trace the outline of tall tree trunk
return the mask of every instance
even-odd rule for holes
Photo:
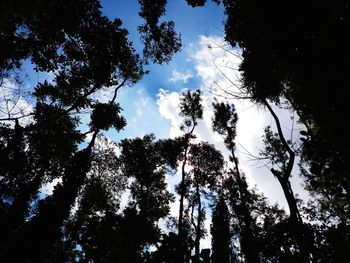
[[[182,176],[180,184],[180,198],[179,211],[178,230],[178,235],[181,239],[183,232],[183,222],[184,204],[184,199],[186,192],[185,179],[186,181],[186,174],[185,169],[187,161],[188,143],[187,144],[184,153],[184,158],[181,171],[182,171]]]
[[[249,195],[248,186],[246,182],[242,177],[239,170],[238,159],[236,158],[233,145],[230,150],[235,167],[236,177],[241,197],[241,204],[238,210],[243,216],[243,222],[244,222],[243,226],[244,236],[243,234],[242,250],[246,258],[246,263],[256,263],[260,262],[258,243],[258,241],[253,229],[253,219],[251,214],[247,206]]]
[[[186,184],[185,186],[186,180],[186,174],[185,169],[187,161],[188,145],[188,141],[186,141],[186,143],[184,153],[184,159],[182,165],[181,172],[182,170],[182,176],[180,184],[180,200],[179,209],[178,230],[178,258],[177,262],[179,263],[183,263],[184,262],[185,252],[186,249],[184,243],[185,240],[183,228],[183,224],[184,204],[184,200],[186,192]]]
[[[183,263],[184,261],[185,253],[186,255],[185,250],[186,248],[184,247],[185,241],[184,233],[183,228],[183,222],[184,206],[184,202],[186,191],[186,172],[185,170],[187,162],[187,158],[190,142],[190,140],[196,126],[195,122],[192,123],[194,123],[190,131],[184,136],[185,144],[183,159],[181,170],[182,175],[180,185],[180,199],[179,210],[178,231],[178,261],[179,263]]]
[[[198,201],[198,207],[197,212],[198,210],[196,230],[195,247],[195,263],[200,263],[200,241],[201,225],[202,217],[201,208],[202,210],[201,203],[201,199],[199,185],[197,182],[196,189],[196,193]]]
[[[284,136],[279,119],[275,112],[269,104],[265,99],[264,104],[272,115],[275,121],[280,141],[288,153],[289,158],[286,169],[280,172],[273,169],[270,171],[276,176],[280,183],[284,192],[284,194],[287,200],[290,212],[290,218],[300,218],[300,216],[297,208],[296,201],[292,192],[291,186],[290,185],[289,178],[291,175],[295,160],[295,152],[291,149]],[[290,196],[293,195],[293,198]]]

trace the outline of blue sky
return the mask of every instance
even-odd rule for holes
[[[240,62],[238,58],[218,47],[217,44],[224,45],[223,36],[223,30],[224,14],[222,6],[217,6],[209,1],[204,8],[190,8],[184,0],[177,0],[168,2],[167,11],[165,19],[174,21],[176,30],[182,34],[182,51],[175,55],[168,65],[149,65],[150,74],[144,77],[136,86],[124,88],[119,95],[119,101],[125,109],[124,113],[128,121],[128,125],[122,133],[117,134],[113,131],[108,131],[106,135],[116,141],[126,137],[142,136],[146,133],[155,133],[158,138],[174,137],[182,134],[178,127],[181,121],[178,115],[178,108],[179,96],[182,90],[188,88],[195,89],[199,88],[203,90],[204,118],[199,124],[196,133],[198,140],[208,141],[213,144],[224,153],[226,153],[225,147],[222,142],[222,138],[211,131],[211,103],[214,96],[212,93],[223,94],[221,88],[235,90],[234,84],[240,86],[238,67]],[[235,104],[239,115],[237,142],[237,152],[240,162],[240,166],[246,175],[251,188],[255,185],[268,197],[271,203],[277,202],[288,210],[283,193],[276,179],[270,174],[268,163],[261,161],[254,161],[248,153],[258,156],[263,147],[262,138],[264,127],[268,125],[275,127],[272,117],[263,109],[247,101],[229,100]],[[139,6],[137,1],[123,0],[115,1],[107,0],[102,2],[104,13],[111,18],[118,17],[123,20],[125,27],[129,29],[130,39],[134,44],[137,50],[142,51],[136,28],[142,22],[137,15]],[[299,126],[289,111],[275,108],[282,121],[285,133],[288,139],[298,142]],[[307,194],[302,189],[297,167],[295,167],[292,180],[293,190],[303,198],[307,198]],[[179,177],[168,177],[169,186],[173,193],[174,187],[179,181]],[[178,201],[172,205],[172,211],[175,216],[178,210]],[[202,245],[207,247],[210,241],[208,236]],[[210,221],[206,221],[207,229],[209,229]],[[224,72],[228,78],[224,77],[220,71]]]
[[[141,136],[141,133],[148,132],[153,132],[159,137],[168,137],[170,123],[160,116],[157,107],[158,94],[160,89],[179,92],[186,88],[196,89],[200,87],[200,79],[194,72],[195,65],[193,61],[189,59],[190,47],[199,41],[200,35],[218,35],[222,33],[224,17],[223,7],[209,2],[205,7],[199,8],[192,8],[188,6],[185,0],[168,1],[166,16],[161,17],[162,20],[174,20],[176,30],[181,33],[182,43],[182,47],[181,52],[175,54],[172,60],[169,64],[159,65],[151,64],[146,67],[151,72],[143,78],[136,86],[122,90],[119,97],[119,101],[125,110],[124,113],[129,121],[127,128],[115,137],[118,139],[130,136]],[[139,35],[136,28],[144,22],[138,15],[140,6],[137,0],[120,0],[116,1],[108,0],[102,1],[103,13],[111,19],[119,18],[123,21],[123,25],[129,30],[129,40],[133,42],[134,46],[138,52],[142,53],[142,46]],[[131,105],[137,106],[145,102],[147,100],[147,107],[143,108],[143,114],[151,118],[144,119],[136,124],[135,120],[137,117],[137,109],[129,107]],[[173,72],[180,77],[183,75],[188,77],[185,82],[176,81],[173,76]],[[113,131],[106,133],[111,136]],[[134,100],[137,98],[144,101]]]
[[[104,134],[117,142],[126,137],[142,136],[147,133],[154,133],[159,138],[173,137],[182,134],[178,128],[180,121],[178,114],[178,101],[181,91],[188,88],[193,89],[201,88],[204,92],[203,100],[205,105],[204,119],[200,124],[197,130],[198,138],[215,144],[218,149],[225,152],[225,148],[220,137],[211,132],[211,111],[210,107],[213,97],[213,88],[218,87],[232,89],[232,82],[240,86],[238,67],[240,60],[215,45],[223,44],[224,16],[223,6],[207,1],[206,7],[194,8],[187,5],[185,0],[177,0],[168,2],[166,16],[161,19],[174,21],[176,30],[182,34],[182,51],[174,55],[170,64],[160,65],[149,65],[147,69],[151,71],[138,84],[132,87],[125,87],[119,94],[119,102],[124,109],[124,114],[128,122],[127,128],[118,134],[112,130]],[[257,155],[263,147],[262,142],[263,129],[267,125],[274,127],[274,123],[270,115],[261,108],[257,107],[248,101],[231,100],[236,106],[239,116],[237,141],[238,145],[237,149],[242,169],[247,175],[248,180],[251,186],[257,185],[269,198],[273,202],[278,202],[287,209],[286,203],[277,181],[270,173],[266,163],[252,161],[247,152]],[[141,52],[142,47],[136,27],[144,22],[137,15],[139,8],[138,0],[104,0],[102,4],[104,14],[113,19],[117,17],[121,19],[124,25],[129,31],[129,39],[133,42],[136,49]],[[292,123],[290,112],[276,109],[281,117],[286,133],[291,135],[297,141],[298,129],[294,133],[290,132],[292,126],[298,128],[295,120]],[[306,194],[301,189],[297,169],[292,183],[296,189],[302,196]],[[223,77],[221,70],[228,76],[229,80]],[[175,184],[177,179],[172,179],[171,186]],[[220,89],[216,89],[216,93],[222,93]],[[208,48],[209,44],[213,48]]]
[[[184,0],[168,1],[166,16],[162,17],[163,20],[173,20],[175,23],[175,29],[181,33],[182,43],[182,52],[177,53],[169,64],[161,65],[150,65],[146,68],[150,70],[150,74],[143,78],[142,84],[147,86],[147,92],[152,96],[156,96],[160,87],[162,88],[175,68],[182,69],[193,67],[192,63],[186,60],[186,50],[189,44],[197,42],[199,35],[217,35],[221,33],[223,28],[224,15],[222,5],[219,6],[210,2],[204,7],[200,8],[192,8],[188,6]],[[117,17],[121,19],[124,25],[129,31],[129,39],[133,42],[134,46],[138,52],[142,52],[142,47],[137,30],[137,27],[143,23],[143,20],[139,18],[138,14],[139,10],[139,5],[137,0],[106,0],[102,1],[103,11],[109,18],[113,19]],[[167,88],[172,90],[180,87],[174,83],[167,83]],[[195,79],[191,79],[188,84],[193,87],[197,84]]]
[[[209,1],[205,7],[197,8],[188,7],[185,0],[174,0],[168,2],[165,20],[173,20],[177,31],[182,34],[182,51],[174,55],[171,63],[164,65],[149,65],[147,69],[151,72],[133,87],[124,87],[118,95],[118,101],[124,109],[123,113],[128,123],[125,129],[118,134],[114,129],[104,133],[106,136],[118,143],[122,138],[141,136],[147,133],[154,133],[159,138],[173,137],[181,134],[179,128],[178,105],[180,92],[186,88],[203,90],[204,118],[199,124],[196,133],[199,140],[208,141],[225,153],[225,148],[220,137],[211,131],[211,111],[210,106],[215,93],[223,95],[221,88],[235,90],[234,85],[240,85],[238,67],[240,60],[235,56],[216,46],[223,43],[223,28],[224,14],[222,6],[218,6]],[[231,100],[236,106],[239,116],[237,141],[238,145],[237,150],[242,170],[246,173],[248,181],[251,186],[257,185],[268,197],[271,202],[278,202],[287,209],[286,204],[280,187],[269,171],[267,163],[251,161],[247,154],[247,150],[256,156],[262,148],[262,140],[263,128],[267,125],[275,126],[271,116],[264,110],[247,101]],[[103,13],[112,19],[119,17],[129,32],[129,40],[133,42],[135,49],[141,52],[142,46],[139,39],[137,27],[144,22],[138,17],[139,5],[137,0],[102,0]],[[291,115],[288,111],[276,109],[281,117],[285,133],[292,136],[294,141],[298,142],[298,125],[291,121]],[[33,73],[27,80],[27,85],[51,77],[45,73]],[[296,168],[292,182],[295,192],[299,192],[303,198],[307,195],[301,189]],[[169,187],[173,190],[174,186],[179,180],[175,177],[169,177]],[[102,100],[110,99],[110,93],[106,92],[95,95]],[[23,108],[28,107],[27,111],[30,111],[30,101],[19,100]],[[176,214],[178,205],[176,202],[171,210]],[[220,71],[224,72],[229,79],[226,79]],[[88,119],[83,116],[82,120],[87,123]],[[292,127],[296,129],[294,133],[290,131]],[[31,68],[28,63],[26,69]]]
[[[133,87],[124,87],[118,95],[118,101],[124,109],[123,113],[127,120],[128,124],[124,130],[118,134],[114,129],[104,133],[105,135],[117,142],[126,137],[142,136],[147,133],[154,133],[159,138],[173,137],[181,134],[178,128],[180,121],[178,114],[179,93],[186,88],[205,90],[203,98],[205,106],[204,119],[200,124],[197,130],[198,138],[214,143],[220,150],[225,151],[221,138],[211,132],[211,111],[210,107],[214,92],[223,93],[218,87],[225,89],[233,89],[232,83],[239,86],[239,74],[237,70],[240,60],[215,45],[223,43],[223,28],[224,14],[222,6],[218,6],[208,1],[205,7],[195,8],[189,7],[184,0],[175,0],[168,3],[166,16],[161,19],[174,20],[176,30],[181,33],[183,46],[182,51],[175,55],[170,63],[165,65],[148,65],[150,73]],[[251,185],[257,184],[260,190],[266,193],[272,202],[278,202],[285,206],[286,203],[279,185],[269,172],[268,167],[263,163],[252,162],[247,155],[246,149],[257,156],[262,147],[261,138],[264,126],[269,125],[274,126],[272,118],[262,108],[258,108],[247,101],[232,101],[236,106],[239,116],[237,141],[241,167],[246,173]],[[137,0],[102,0],[103,13],[112,19],[119,17],[129,31],[129,39],[133,42],[136,49],[140,52],[142,47],[138,36],[137,27],[144,22],[138,17],[139,5]],[[29,70],[29,76],[25,79],[24,88],[30,90],[39,81],[52,78],[49,73],[36,73]],[[17,112],[31,112],[33,101],[29,97],[22,97],[18,98]],[[277,111],[281,115],[286,134],[291,134],[290,130],[292,125],[290,112],[279,110]],[[297,193],[301,189],[296,170],[294,187]],[[110,94],[106,93],[97,94],[101,100],[109,100]],[[14,95],[4,93],[7,89],[1,89],[1,99]],[[27,71],[31,66],[27,61],[24,66]],[[82,115],[82,120],[86,123],[90,120]],[[224,77],[220,70],[226,74],[229,80]],[[297,134],[293,134],[295,140],[298,141]],[[11,83],[6,83],[2,86],[11,86]],[[294,128],[297,127],[294,121]]]

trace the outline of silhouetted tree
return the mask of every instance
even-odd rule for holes
[[[204,226],[205,216],[205,209],[202,204],[202,195],[206,194],[208,187],[212,189],[215,184],[215,182],[221,175],[224,162],[222,154],[214,148],[214,146],[207,143],[191,144],[190,146],[188,159],[188,163],[191,168],[189,174],[191,177],[191,185],[193,189],[190,198],[190,204],[192,207],[191,218],[192,224],[195,229],[195,254],[192,262],[200,263],[200,239],[204,236],[205,230]],[[197,206],[197,219],[195,223],[194,212],[195,206]]]
[[[56,243],[55,248],[49,261],[58,262],[66,262],[72,260],[70,257],[76,257],[84,261],[92,260],[96,262],[112,262],[118,258],[121,262],[126,262],[123,244],[124,240],[122,236],[118,233],[119,225],[122,221],[122,216],[117,213],[120,203],[120,199],[126,188],[127,178],[120,173],[120,162],[116,154],[116,145],[104,137],[100,136],[92,150],[92,155],[91,168],[87,175],[88,181],[81,189],[75,207],[74,211],[71,211],[71,215],[65,222],[63,229],[63,237],[60,242]]]
[[[202,118],[203,111],[201,103],[201,98],[199,90],[193,91],[188,90],[182,94],[180,101],[180,115],[184,117],[184,121],[180,128],[185,133],[181,139],[183,142],[183,151],[181,157],[182,164],[181,167],[181,181],[179,187],[180,201],[179,210],[178,231],[178,235],[180,240],[185,240],[183,222],[184,214],[185,211],[184,206],[185,195],[187,194],[189,185],[187,176],[186,167],[188,160],[188,153],[190,145],[191,140],[195,138],[193,133],[195,128],[197,125],[197,121]],[[183,255],[187,254],[185,251],[187,248],[182,247],[182,242],[180,242],[179,253],[179,262],[183,262]]]
[[[240,238],[241,248],[247,262],[259,262],[259,255],[258,240],[255,232],[256,232],[255,220],[251,214],[252,213],[250,205],[254,202],[253,197],[249,191],[248,186],[244,177],[239,170],[238,160],[235,154],[235,148],[236,126],[238,118],[234,105],[216,102],[212,104],[214,108],[213,126],[213,130],[217,132],[224,137],[224,142],[227,148],[230,152],[230,159],[234,165],[234,169],[229,172],[230,177],[226,181],[226,188],[229,192],[228,194],[231,201],[232,207],[241,227],[240,228]]]
[[[6,81],[14,81],[19,70],[25,70],[21,66],[24,61],[29,61],[36,72],[53,74],[52,80],[46,80],[37,84],[32,90],[33,111],[28,114],[1,116],[1,121],[15,125],[1,125],[0,155],[3,159],[0,164],[1,209],[2,213],[1,222],[1,252],[4,261],[41,262],[48,258],[51,250],[62,237],[62,225],[69,216],[71,210],[84,184],[89,185],[88,173],[92,162],[92,149],[99,132],[113,127],[118,131],[126,125],[125,119],[120,115],[121,109],[116,100],[117,92],[122,86],[135,84],[144,74],[143,65],[144,61],[135,51],[127,38],[128,31],[122,27],[121,19],[110,20],[101,13],[99,0],[73,0],[68,3],[64,1],[49,3],[42,1],[27,1],[23,3],[3,0],[0,5],[3,14],[0,20],[0,71],[1,85]],[[150,23],[154,18],[156,22],[163,13],[144,12],[154,4],[142,1],[140,14],[154,32],[147,36],[145,51],[148,59],[158,62],[169,61],[171,55],[179,49],[179,39],[173,31],[173,24],[160,25]],[[91,110],[89,131],[83,134],[79,129],[80,120],[72,114]],[[114,94],[108,103],[102,103],[91,96],[102,88],[111,90]],[[55,180],[62,180],[55,187],[52,195],[38,197],[40,187]],[[91,138],[84,149],[83,144],[78,151],[78,146],[90,132]],[[29,117],[33,118],[25,123],[21,120]],[[164,32],[168,32],[166,38],[162,37]]]
[[[144,42],[144,56],[149,59],[156,63],[170,62],[171,58],[173,54],[180,50],[181,46],[181,40],[180,35],[178,35],[174,28],[174,22],[170,21],[166,22],[164,21],[159,24],[159,18],[165,14],[165,7],[168,0],[138,0],[141,5],[141,10],[138,14],[145,20],[145,24],[144,24],[138,28],[142,38]]]
[[[212,238],[212,252],[211,259],[213,263],[230,263],[231,247],[231,241],[230,220],[230,216],[228,208],[225,201],[224,197],[220,196],[215,206],[212,216],[211,232]]]
[[[242,54],[243,60],[240,68],[242,72],[243,87],[257,101],[261,102],[267,99],[277,101],[283,97],[287,99],[298,114],[301,122],[308,128],[304,133],[304,139],[302,155],[303,159],[303,171],[308,189],[325,198],[318,198],[325,210],[332,209],[336,216],[344,219],[349,217],[349,181],[348,176],[349,168],[345,160],[349,159],[349,152],[350,144],[348,138],[349,128],[343,126],[343,117],[349,112],[347,100],[343,95],[344,87],[348,87],[347,71],[350,55],[348,47],[350,41],[344,37],[349,27],[348,2],[344,1],[323,2],[311,1],[302,4],[292,1],[286,1],[282,2],[272,1],[265,5],[258,1],[251,1],[223,1],[227,16],[225,28],[226,40],[234,47],[238,45],[242,48]],[[327,61],[327,66],[324,62],[324,49],[334,50],[332,55]]]
[[[137,207],[141,215],[145,216],[145,219],[154,222],[168,215],[170,202],[173,202],[173,197],[166,188],[166,184],[165,180],[167,160],[163,159],[159,149],[159,143],[156,144],[154,135],[145,135],[143,138],[127,139],[122,140],[121,144],[122,151],[120,156],[122,173],[126,176],[133,179],[130,187],[131,195],[134,201],[131,202],[131,205]]]
[[[312,245],[312,240],[305,225],[304,225],[297,205],[297,201],[293,193],[289,179],[291,175],[294,163],[295,153],[292,149],[289,142],[285,140],[279,122],[277,122],[278,126],[278,133],[273,133],[269,126],[265,130],[265,138],[264,136],[265,149],[262,154],[270,160],[273,167],[270,169],[273,174],[278,180],[282,188],[287,201],[290,213],[289,222],[290,232],[297,244],[300,252],[300,261],[304,262],[308,262],[310,254],[310,248]]]
[[[168,233],[170,234],[163,234],[160,240],[160,246],[156,249],[158,250],[153,253],[151,261],[149,262],[159,263],[163,263],[161,262],[168,263],[173,263],[177,262],[178,254],[177,256],[179,243],[178,235],[172,232]]]
[[[347,221],[349,217],[349,201],[350,183],[348,178],[349,168],[346,162],[349,158],[349,152],[350,144],[348,138],[349,128],[344,126],[344,117],[349,113],[347,97],[343,95],[344,88],[348,87],[347,71],[350,55],[348,47],[349,41],[345,37],[349,27],[348,1],[338,1],[328,2],[310,1],[306,4],[293,1],[271,1],[266,4],[256,0],[244,1],[240,0],[234,1],[222,0],[226,12],[225,32],[225,39],[235,48],[241,48],[243,58],[240,68],[242,75],[243,91],[255,101],[266,105],[267,100],[277,103],[282,99],[287,99],[292,109],[298,113],[300,120],[305,126],[307,130],[301,131],[302,149],[300,168],[306,179],[306,186],[320,204],[318,206],[324,213],[331,214],[334,220]],[[193,6],[203,5],[206,1],[199,0],[195,1],[191,0],[187,2]],[[332,56],[324,63],[325,50],[332,50]]]

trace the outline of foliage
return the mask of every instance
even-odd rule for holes
[[[189,249],[189,247],[184,245],[191,243],[190,238],[188,235],[191,227],[191,222],[193,225],[193,215],[190,223],[186,226],[186,218],[188,217],[189,207],[185,208],[185,198],[189,198],[189,188],[191,184],[188,173],[185,168],[188,164],[189,153],[191,142],[195,137],[194,130],[197,125],[197,120],[202,118],[203,110],[201,102],[200,90],[192,91],[188,90],[183,92],[180,98],[180,114],[183,118],[183,122],[179,128],[185,133],[180,139],[183,143],[183,148],[180,157],[182,162],[181,169],[181,181],[177,189],[180,199],[178,226],[179,247],[178,248],[179,257],[178,255],[178,262],[187,261],[189,260],[189,255],[192,248]],[[198,239],[197,244],[196,255],[198,260]],[[200,231],[200,224],[197,225],[197,230]],[[201,213],[201,208],[199,205],[199,216]],[[199,233],[197,232],[197,237],[199,237]],[[192,205],[192,212],[194,208]]]
[[[220,103],[216,101],[213,103],[214,115],[212,122],[213,131],[217,132],[224,137],[224,141],[227,147],[234,150],[235,148],[236,127],[238,118],[234,105],[230,104]]]
[[[307,137],[303,145],[303,171],[309,190],[324,198],[319,200],[323,202],[341,217],[348,217],[349,183],[348,176],[349,170],[345,160],[349,159],[349,129],[343,125],[343,118],[348,112],[347,100],[343,95],[348,82],[346,69],[350,56],[348,46],[350,41],[344,37],[349,27],[348,5],[346,1],[337,1],[329,2],[309,1],[300,5],[293,1],[271,1],[267,3],[252,1],[223,1],[227,16],[225,28],[226,40],[233,46],[237,45],[243,49],[241,69],[243,76],[243,84],[247,92],[252,95],[255,100],[260,102],[267,98],[276,101],[283,97],[287,98],[295,111],[299,114],[301,122],[307,127]],[[325,50],[332,50],[331,55],[324,63]],[[335,202],[327,202],[328,196]]]
[[[168,215],[170,202],[173,201],[173,196],[166,189],[165,175],[166,173],[166,160],[162,159],[158,148],[159,144],[155,143],[153,135],[145,135],[142,139],[138,138],[134,139],[126,139],[122,140],[121,145],[122,150],[120,158],[122,167],[121,168],[123,174],[128,177],[134,179],[131,184],[130,188],[131,194],[134,200],[131,204],[138,208],[141,215],[145,216],[145,219],[153,223],[162,218]]]
[[[190,185],[194,189],[190,189],[189,196],[189,203],[192,208],[191,217],[192,224],[195,229],[195,251],[194,262],[199,262],[200,258],[200,239],[205,236],[204,219],[205,221],[205,209],[202,204],[203,194],[206,198],[207,189],[214,189],[216,180],[221,176],[224,163],[222,154],[214,148],[214,146],[207,143],[202,143],[198,144],[191,144],[188,155],[188,165],[193,168],[188,173],[190,177]],[[194,211],[196,205],[197,206],[196,221],[195,223]]]
[[[94,109],[91,115],[91,121],[90,125],[92,129],[96,129],[107,130],[112,126],[118,131],[119,131],[124,128],[125,124],[126,126],[126,121],[124,117],[118,115],[121,111],[121,107],[117,104],[105,103],[99,103],[95,105],[94,104]]]
[[[201,102],[201,96],[200,90],[192,91],[188,90],[182,94],[180,105],[180,115],[186,117],[191,118],[191,120],[197,119],[201,119],[202,117],[203,112]]]
[[[211,258],[213,263],[225,263],[229,262],[231,251],[231,243],[230,220],[230,216],[228,208],[225,201],[223,197],[220,197],[215,206],[212,217],[211,231],[212,239],[212,254]]]
[[[1,83],[18,72],[32,68],[36,71],[52,77],[31,87],[31,99],[34,109],[26,116],[12,116],[8,111],[8,117],[0,120],[7,122],[14,122],[16,125],[1,125],[0,156],[4,157],[0,165],[1,175],[0,180],[1,196],[0,209],[2,213],[1,222],[1,252],[4,261],[33,262],[49,261],[55,249],[60,258],[64,258],[63,254],[56,249],[74,249],[66,254],[72,257],[77,254],[82,257],[98,258],[92,240],[99,244],[102,254],[105,246],[91,227],[101,223],[101,231],[122,220],[106,208],[117,204],[110,197],[116,190],[104,175],[111,172],[111,164],[106,159],[111,158],[115,161],[110,152],[97,157],[96,152],[92,150],[100,131],[113,127],[118,131],[125,127],[126,121],[120,114],[121,110],[119,104],[115,102],[118,89],[125,85],[135,84],[145,73],[143,67],[146,60],[138,55],[127,38],[128,31],[122,27],[122,21],[117,18],[112,21],[102,14],[100,2],[96,0],[57,1],[49,3],[45,1],[30,0],[25,2],[1,1],[0,6],[2,13],[0,20],[0,71]],[[179,50],[179,39],[175,34],[172,23],[160,25],[151,24],[152,33],[147,40],[152,46],[145,45],[146,58],[157,62],[168,61],[173,53]],[[82,208],[77,213],[77,220],[87,227],[81,236],[87,235],[88,240],[74,240],[68,235],[64,238],[73,242],[64,242],[62,228],[70,220],[71,210],[78,199]],[[72,114],[87,112],[92,109],[90,126],[91,130],[83,135],[81,129],[81,120]],[[95,93],[102,89],[114,91],[114,97],[107,103],[102,103],[93,98]],[[42,187],[57,180],[52,194],[47,195],[41,192]],[[137,211],[126,210],[126,214],[136,222],[142,220]],[[76,251],[73,244],[84,244],[85,255]],[[151,21],[154,14],[140,12],[145,21]],[[85,148],[82,143],[88,133],[93,133]],[[95,215],[102,212],[113,215],[105,219]],[[152,3],[141,2],[141,10],[147,9]],[[19,119],[31,117],[25,124],[20,124]],[[90,167],[100,165],[102,173]],[[163,32],[168,32],[168,37],[163,37]],[[160,187],[166,186],[160,181]],[[155,227],[151,223],[149,229]]]
[[[139,31],[144,42],[145,47],[144,50],[144,55],[147,59],[151,59],[154,63],[169,63],[170,60],[173,54],[179,51],[181,47],[181,37],[177,33],[174,28],[174,22],[172,21],[159,23],[159,19],[165,12],[165,6],[168,0],[138,0],[141,5],[141,10],[139,13],[140,16],[145,19],[145,24],[139,27]]]
[[[349,110],[346,92],[349,55],[349,40],[345,36],[349,26],[348,4],[345,0],[322,2],[313,0],[302,4],[294,1],[212,0],[226,9],[225,38],[232,46],[241,48],[243,60],[240,66],[243,90],[255,102],[268,108],[277,123],[277,134],[269,126],[265,130],[263,156],[271,162],[270,170],[279,182],[287,200],[290,214],[274,205],[269,205],[265,197],[249,187],[236,155],[236,128],[238,117],[234,105],[214,101],[213,130],[221,135],[230,154],[227,165],[221,153],[207,142],[195,142],[195,129],[203,115],[201,91],[189,90],[182,93],[179,104],[183,135],[177,138],[158,140],[151,134],[138,138],[127,138],[117,144],[100,135],[101,131],[113,128],[118,132],[127,124],[116,96],[121,87],[137,83],[146,72],[143,67],[149,63],[169,63],[172,56],[181,49],[181,34],[176,31],[174,21],[164,21],[167,0],[139,0],[140,8],[139,15],[145,22],[137,28],[144,44],[143,55],[137,54],[120,19],[111,20],[103,14],[99,0],[46,1],[40,0],[16,1],[2,0],[0,4],[0,84],[10,81],[20,90],[21,76],[33,70],[48,77],[42,82],[31,84],[29,99],[34,108],[27,114],[13,115],[10,110],[0,121],[0,253],[4,262],[177,262],[288,262],[347,262],[350,249],[349,210],[350,189],[348,160],[350,156],[349,129],[343,122]],[[306,128],[300,134],[302,143],[300,168],[313,199],[300,211],[289,181],[297,153],[283,135],[279,120],[267,101],[278,104],[281,98],[286,98]],[[175,198],[165,179],[170,175],[181,177],[176,190],[179,195],[179,215],[176,234],[160,227],[161,220],[170,220],[170,207]],[[200,250],[200,241],[206,234],[204,221],[209,208],[207,204],[213,201],[212,234],[212,255],[209,249]],[[110,91],[113,96],[108,102],[99,101],[94,95],[103,89]],[[90,117],[89,131],[83,133],[81,113]],[[195,7],[203,6],[207,0],[187,0],[188,5]],[[325,50],[332,50],[325,64]],[[51,184],[53,193],[42,190]]]

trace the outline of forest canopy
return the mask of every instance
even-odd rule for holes
[[[44,1],[40,0],[17,1],[3,0],[0,4],[0,186],[0,262],[139,262],[152,263],[315,262],[347,262],[350,257],[350,169],[348,163],[350,156],[350,126],[346,124],[348,98],[346,92],[349,63],[349,4],[345,0],[332,1],[186,0],[186,9],[203,8],[211,3],[224,9],[224,32],[225,46],[217,46],[239,59],[239,86],[232,82],[222,90],[224,95],[208,102],[204,98],[206,91],[198,88],[182,89],[177,107],[179,135],[166,138],[157,138],[151,129],[144,136],[115,139],[106,136],[107,132],[120,133],[132,120],[124,116],[120,95],[122,90],[139,84],[156,65],[164,69],[182,49],[181,33],[167,13],[170,3],[165,0],[138,0],[138,26],[126,29],[123,19],[106,15],[99,0]],[[239,157],[237,133],[240,118],[235,103],[239,100],[246,100],[267,111],[273,121],[273,125],[265,127],[261,150],[257,159],[267,160],[270,175],[276,180],[285,200],[286,208],[270,203],[266,195],[250,185]],[[289,140],[278,110],[286,105],[290,113],[297,115],[301,128],[298,141]],[[211,111],[210,123],[213,135],[222,141],[225,149],[218,150],[217,145],[201,139],[197,132],[205,116],[205,111]],[[300,200],[294,190],[290,178],[299,174],[310,199]],[[201,243],[206,236],[211,236],[211,247],[203,247]],[[25,82],[26,75],[38,74],[38,81]],[[130,40],[130,34],[138,34],[141,47]],[[236,76],[233,68],[230,74],[221,72],[229,81]],[[176,74],[185,84],[190,76]],[[25,110],[17,106],[22,103],[32,105]],[[48,185],[54,185],[51,192],[42,191]],[[172,188],[169,178],[176,178],[176,183]]]

